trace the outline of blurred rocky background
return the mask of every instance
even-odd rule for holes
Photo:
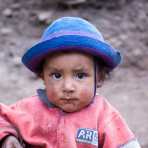
[[[0,0],[0,101],[6,104],[10,104],[22,98],[35,94],[37,88],[44,87],[41,81],[23,66],[21,62],[21,57],[25,50],[33,45],[39,39],[43,29],[55,19],[62,16],[80,16],[94,23],[103,34],[105,39],[115,47],[119,49],[123,56],[123,62],[110,76],[102,88],[98,90],[99,93],[107,97],[110,102],[120,111],[139,140],[143,148],[148,148],[148,94],[148,0],[53,0],[30,0],[26,1],[22,0]]]

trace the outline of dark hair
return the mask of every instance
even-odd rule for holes
[[[96,58],[94,58],[94,59],[96,66],[96,72],[99,77],[98,82],[96,83],[98,83],[97,87],[101,87],[104,81],[109,78],[110,74],[110,70],[109,69],[102,60],[97,61],[99,60]]]
[[[42,61],[38,67],[37,70],[36,76],[39,78],[43,77],[42,76],[43,69],[45,64],[46,59]]]

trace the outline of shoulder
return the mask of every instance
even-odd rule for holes
[[[20,110],[22,111],[25,110],[23,111],[27,110],[25,111],[31,110],[29,111],[34,110],[35,110],[39,108],[43,107],[43,103],[42,103],[37,95],[36,96],[32,96],[30,97],[24,98],[9,106],[12,110]]]
[[[99,95],[96,95],[94,99],[94,102],[93,102],[95,106],[95,107],[99,112],[103,114],[107,117],[110,116],[108,117],[113,116],[116,115],[114,114],[120,115],[119,111],[103,96]]]
[[[99,128],[100,134],[104,135],[104,139],[106,144],[109,147],[113,146],[113,147],[121,145],[121,147],[126,148],[128,148],[130,145],[131,147],[134,145],[138,147],[136,148],[140,148],[135,141],[136,138],[132,131],[130,129],[125,120],[117,109],[112,106],[105,98],[100,96],[96,96],[96,105],[99,107],[97,108],[101,107],[101,108],[97,110],[100,110],[99,119],[98,124],[99,122]]]
[[[95,105],[96,111],[97,109],[99,123],[103,125],[101,126],[104,126],[104,129],[107,125],[108,126],[114,122],[118,123],[120,122],[122,122],[120,123],[125,122],[124,119],[119,111],[113,106],[112,105],[106,98],[102,96],[96,95],[94,103]]]
[[[29,119],[29,117],[32,117],[42,110],[44,111],[44,108],[42,103],[39,99],[38,96],[34,96],[30,97],[22,99],[11,105],[0,104],[0,116],[3,117],[7,117],[12,123],[17,122],[19,123],[21,120],[24,121],[26,121],[26,119],[24,120],[24,117]]]

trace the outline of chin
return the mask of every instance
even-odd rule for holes
[[[61,109],[65,112],[70,113],[78,111],[77,109]]]
[[[63,111],[69,113],[77,112],[84,108],[85,107],[81,108],[62,108]]]

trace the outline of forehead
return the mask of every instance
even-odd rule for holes
[[[92,56],[84,53],[79,52],[75,52],[69,51],[70,52],[64,51],[63,52],[59,52],[52,54],[49,55],[46,59],[45,64],[49,66],[66,67],[80,67],[84,66],[85,67],[89,67],[93,66],[94,60]]]

